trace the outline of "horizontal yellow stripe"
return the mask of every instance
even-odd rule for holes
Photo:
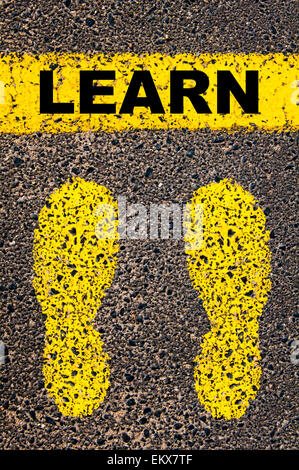
[[[269,55],[251,54],[205,54],[197,56],[189,54],[179,54],[172,57],[158,54],[139,56],[128,54],[110,56],[102,55],[69,54],[21,55],[11,54],[0,57],[0,133],[26,134],[38,131],[49,133],[88,131],[119,131],[132,128],[161,129],[176,128],[187,128],[193,130],[207,127],[214,130],[226,129],[231,131],[242,128],[251,130],[258,128],[268,131],[294,130],[298,128],[298,74],[297,70],[298,56],[278,54]],[[203,96],[210,108],[212,114],[197,114],[189,99],[184,98],[184,114],[174,114],[170,112],[170,70],[195,70],[204,71],[209,78],[209,87]],[[230,99],[231,107],[229,114],[217,114],[217,74],[218,70],[229,70],[245,92],[245,72],[249,70],[257,70],[259,74],[259,114],[246,114],[232,95]],[[115,78],[113,82],[106,81],[100,84],[113,86],[113,96],[97,96],[93,99],[95,103],[116,103],[116,114],[79,114],[79,70],[115,70]],[[140,107],[134,109],[134,114],[118,114],[134,71],[150,70],[166,114],[152,114],[150,108]],[[54,102],[74,102],[74,114],[40,114],[40,71],[53,69],[54,89]]]

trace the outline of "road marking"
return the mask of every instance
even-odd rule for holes
[[[6,102],[0,108],[0,133],[26,134],[38,131],[48,133],[97,131],[106,132],[121,131],[134,128],[153,129],[186,128],[193,130],[207,127],[213,130],[254,130],[258,128],[268,132],[298,129],[298,110],[290,96],[290,84],[297,80],[298,55],[271,54],[203,54],[198,56],[189,54],[180,54],[173,56],[157,54],[140,56],[129,54],[104,55],[66,54],[51,53],[38,56],[26,54],[22,55],[13,54],[0,56],[0,76],[6,87]],[[174,114],[170,109],[170,72],[175,70],[193,71],[198,70],[207,75],[209,83],[207,90],[202,96],[209,106],[211,113],[198,114],[189,98],[184,98],[184,114]],[[247,71],[258,71],[259,87],[258,114],[247,114],[230,92],[230,114],[217,114],[217,71],[230,71],[242,89],[245,90],[245,75]],[[115,71],[115,80],[102,80],[101,86],[109,86],[113,96],[94,96],[93,103],[115,103],[117,112],[110,114],[80,114],[79,102],[80,72],[86,70]],[[134,71],[149,71],[155,85],[165,112],[154,114],[149,107],[134,108],[134,114],[120,114],[121,107]],[[44,114],[40,112],[40,71],[53,71],[53,103],[74,103],[74,114]],[[192,87],[192,80],[187,80],[186,87]],[[139,99],[145,93],[141,86]]]
[[[49,395],[54,398],[59,410],[66,416],[90,415],[104,399],[109,385],[110,369],[108,363],[109,357],[103,350],[101,336],[93,327],[93,322],[105,291],[111,285],[116,266],[116,254],[118,250],[117,238],[97,238],[95,231],[105,213],[98,214],[97,207],[103,203],[115,208],[115,213],[111,223],[106,217],[106,227],[108,231],[117,221],[117,204],[105,187],[77,178],[72,183],[68,182],[51,195],[39,215],[39,228],[34,233],[34,265],[35,277],[33,282],[37,297],[45,316],[46,336],[43,371]]]
[[[296,80],[291,83],[291,88],[295,89],[295,90],[291,95],[291,100],[292,104],[297,105],[299,105],[299,80]]]
[[[1,80],[0,82],[0,104],[5,104],[5,89],[4,84]]]
[[[226,180],[197,189],[194,194],[191,203],[196,204],[203,204],[203,240],[201,249],[186,250],[188,257],[187,264],[193,286],[198,291],[211,323],[211,331],[204,336],[200,354],[195,358],[195,387],[200,401],[215,418],[240,418],[245,412],[251,399],[254,399],[259,388],[261,374],[258,329],[258,318],[261,314],[271,287],[270,276],[270,252],[268,246],[269,232],[265,230],[265,216],[262,210],[258,207],[254,197],[240,186]]]

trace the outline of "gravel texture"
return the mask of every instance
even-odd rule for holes
[[[296,251],[296,134],[239,133],[141,130],[110,134],[47,135],[38,133],[26,136],[0,135],[1,227],[0,247],[2,262],[0,275],[1,313],[0,337],[7,346],[9,362],[0,365],[0,449],[271,449],[296,449],[295,413],[296,391],[296,367],[290,360],[291,344],[296,338]],[[238,420],[227,421],[213,419],[198,401],[194,388],[193,361],[199,350],[202,336],[209,331],[209,320],[189,280],[183,241],[122,240],[115,278],[99,309],[96,324],[111,360],[111,385],[103,405],[88,418],[68,418],[61,415],[43,387],[42,364],[45,331],[41,310],[32,287],[32,245],[39,212],[49,194],[71,176],[78,176],[106,186],[116,195],[125,195],[129,203],[187,202],[198,187],[223,178],[233,178],[258,199],[267,216],[267,229],[271,231],[272,271],[272,290],[260,321],[262,381],[257,397],[243,417]],[[0,36],[1,52],[118,52],[150,53],[207,52],[295,52],[296,1],[207,1],[197,2],[121,1],[63,1],[2,1],[0,8]]]

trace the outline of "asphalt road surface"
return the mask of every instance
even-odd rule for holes
[[[296,449],[295,415],[296,367],[291,361],[291,344],[296,338],[296,251],[296,179],[295,158],[298,150],[295,133],[185,131],[181,130],[159,131],[135,130],[109,134],[97,133],[48,135],[40,133],[22,136],[0,135],[1,207],[1,269],[0,276],[1,314],[0,337],[8,348],[9,362],[0,366],[0,448],[7,449]],[[271,231],[272,271],[272,290],[260,321],[260,329],[262,380],[257,397],[240,420],[216,420],[208,414],[198,400],[194,389],[193,360],[199,352],[202,336],[210,330],[208,318],[190,282],[182,240],[122,240],[115,277],[98,313],[96,324],[111,360],[111,384],[103,405],[90,416],[82,418],[63,417],[43,386],[42,363],[45,330],[41,309],[33,290],[32,247],[38,214],[51,192],[72,176],[80,176],[113,189],[113,195],[125,195],[129,203],[187,202],[196,188],[224,178],[232,178],[255,196],[267,215],[267,229]],[[295,53],[298,6],[295,1],[114,1],[37,1],[33,2],[17,1],[0,1],[0,53],[23,52],[35,54],[50,52],[143,53],[280,52]]]

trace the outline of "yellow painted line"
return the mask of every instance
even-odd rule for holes
[[[34,265],[35,277],[33,282],[36,294],[45,316],[46,333],[43,371],[49,395],[54,398],[59,410],[66,416],[90,415],[104,399],[109,385],[110,369],[108,363],[109,357],[103,350],[101,336],[93,327],[93,322],[105,291],[111,285],[116,265],[116,255],[118,248],[116,225],[117,221],[117,203],[105,187],[79,179],[67,183],[51,195],[39,215],[39,227],[34,234]],[[106,238],[97,236],[104,232],[108,234],[111,230],[116,236]],[[107,207],[111,210],[100,211],[99,207]]]
[[[4,84],[1,80],[0,82],[0,104],[5,104],[5,89]]]
[[[240,418],[244,413],[259,389],[261,370],[259,363],[260,357],[258,331],[258,319],[261,313],[271,287],[270,274],[270,252],[268,246],[269,232],[265,230],[265,216],[252,195],[227,179],[198,189],[191,200],[191,215],[197,205],[203,204],[203,235],[200,249],[185,249],[188,256],[187,264],[194,288],[198,290],[211,324],[211,331],[204,336],[200,354],[195,358],[195,387],[200,401],[214,417],[227,419]],[[192,238],[192,224],[189,223],[186,239]]]
[[[292,88],[296,90],[292,92],[291,97],[291,102],[295,105],[299,105],[299,80],[296,80],[292,82],[291,87]]]
[[[179,54],[171,57],[159,54],[139,56],[127,54],[109,56],[101,55],[70,54],[20,55],[13,54],[0,56],[0,79],[5,87],[5,103],[0,106],[0,133],[28,134],[38,131],[48,133],[96,131],[112,132],[135,128],[152,129],[187,128],[193,130],[207,127],[214,130],[226,129],[232,131],[242,128],[246,130],[262,129],[266,131],[298,130],[297,90],[292,88],[298,79],[298,55],[273,54],[269,55],[251,54],[205,54],[197,56],[189,54]],[[202,96],[211,112],[198,114],[190,100],[185,96],[183,113],[175,114],[170,107],[170,71],[200,71],[206,74],[210,84]],[[230,71],[244,92],[245,88],[246,71],[258,71],[258,113],[249,114],[245,112],[232,94],[230,94],[230,112],[226,114],[219,114],[217,96],[217,71]],[[93,97],[93,103],[115,104],[115,112],[108,114],[80,114],[80,101],[79,97],[80,71],[93,71],[91,70],[115,71],[115,79],[103,80],[97,86],[111,87],[108,95]],[[133,71],[149,71],[157,91],[164,112],[152,113],[150,107],[135,107],[132,114],[121,113],[121,108],[133,75]],[[40,71],[53,71],[53,101],[63,103],[74,103],[74,114],[45,114],[40,112]],[[193,80],[184,80],[184,87],[194,87]],[[141,87],[138,97],[145,97],[145,90]]]

